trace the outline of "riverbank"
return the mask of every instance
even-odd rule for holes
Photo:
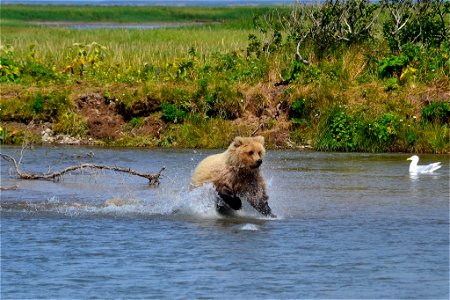
[[[259,128],[258,133],[265,136],[269,148],[312,148],[325,151],[410,152],[448,153],[450,149],[449,132],[450,108],[450,47],[447,39],[439,41],[439,46],[409,43],[402,51],[392,49],[380,29],[387,21],[380,21],[369,39],[347,44],[338,44],[320,51],[314,48],[318,41],[304,41],[300,49],[303,61],[299,58],[288,29],[275,26],[277,16],[289,16],[290,7],[277,8],[275,15],[272,8],[127,8],[127,18],[139,22],[160,22],[166,20],[188,23],[202,21],[204,25],[189,27],[150,29],[92,29],[84,30],[35,26],[25,23],[45,20],[57,22],[110,22],[124,7],[39,7],[3,5],[2,10],[2,24],[0,125],[3,129],[0,138],[3,143],[19,144],[26,140],[38,143],[58,142],[118,146],[205,148],[225,148],[235,135],[249,135]]]

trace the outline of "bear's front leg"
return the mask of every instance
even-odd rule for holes
[[[232,192],[231,187],[230,189],[227,185],[221,184],[217,184],[216,187],[216,191],[217,191],[220,198],[217,202],[217,208],[220,213],[224,213],[226,214],[230,208],[234,210],[238,210],[241,209],[242,205],[241,199]]]
[[[265,190],[250,194],[247,197],[248,202],[259,212],[265,216],[276,218],[276,215],[273,214],[269,205],[268,204],[268,200],[269,198],[265,191]]]
[[[241,199],[238,197],[237,196],[219,192],[218,194],[221,199],[231,208],[235,210],[237,210],[241,209],[242,205]]]

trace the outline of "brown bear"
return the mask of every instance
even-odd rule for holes
[[[241,198],[247,200],[257,211],[266,216],[275,217],[268,204],[268,196],[266,192],[265,182],[261,174],[260,168],[265,154],[264,139],[261,135],[254,137],[236,137],[225,152],[209,156],[200,162],[194,171],[191,180],[191,188],[195,188],[209,182],[213,183],[220,197],[217,202],[217,208],[220,213],[226,213],[231,210],[239,210],[242,206]]]

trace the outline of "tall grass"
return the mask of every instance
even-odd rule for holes
[[[11,46],[18,57],[26,57],[33,45],[37,58],[48,64],[62,68],[66,62],[65,51],[75,43],[88,44],[94,42],[105,46],[110,54],[106,63],[111,65],[118,64],[125,66],[141,66],[147,62],[158,66],[163,66],[177,57],[184,57],[190,49],[194,49],[199,55],[207,57],[216,52],[224,52],[232,50],[245,48],[250,30],[226,29],[214,26],[204,26],[194,28],[165,28],[150,30],[111,29],[81,30],[58,28],[37,27],[25,28],[10,28],[2,30],[1,41],[2,46]]]
[[[400,54],[391,52],[385,40],[374,40],[334,47],[321,57],[315,52],[313,43],[307,43],[302,51],[312,64],[304,65],[297,62],[295,44],[284,34],[268,52],[266,34],[246,26],[252,19],[253,8],[234,9],[222,8],[141,8],[149,13],[145,20],[162,20],[162,16],[151,17],[153,12],[164,13],[167,20],[224,19],[225,23],[150,30],[122,29],[79,30],[38,26],[16,26],[18,21],[2,22],[1,47],[13,50],[4,56],[2,95],[33,95],[41,92],[45,96],[64,87],[71,98],[76,98],[81,93],[98,91],[121,107],[118,111],[128,123],[137,118],[143,120],[151,115],[165,124],[163,132],[149,142],[139,136],[126,137],[117,143],[130,144],[187,147],[220,147],[235,134],[249,134],[262,122],[267,135],[282,139],[289,136],[295,141],[315,145],[316,149],[332,151],[408,151],[445,152],[449,151],[448,124],[450,109],[446,109],[446,120],[432,125],[432,120],[448,105],[449,59],[449,45],[445,43],[438,49],[429,49],[420,45],[413,45],[414,55],[406,65],[386,77],[380,75],[380,66],[402,58]],[[104,17],[111,21],[120,8],[108,8],[76,7],[73,19],[98,20]],[[31,7],[5,6],[7,10],[13,8],[23,9],[26,16],[39,17],[33,14],[50,15],[56,20],[62,20],[65,7],[40,7],[33,13]],[[427,111],[432,113],[427,123],[419,123],[422,107],[433,101],[443,101],[443,105],[430,107]],[[71,114],[57,118],[63,132],[73,130],[64,125],[81,119]],[[13,120],[13,114],[20,114],[18,107],[2,105],[2,114]],[[138,20],[144,20],[139,8],[126,8]],[[260,43],[252,47],[250,34],[258,35]],[[11,14],[7,17],[25,18]],[[243,122],[235,119],[243,117]]]
[[[216,22],[232,24],[248,28],[252,26],[252,20],[253,16],[269,11],[272,8],[266,7],[173,7],[151,6],[141,6],[137,7],[129,6],[105,6],[100,8],[93,6],[54,6],[2,5],[1,9],[2,19],[10,19],[26,21],[64,21],[87,22],[117,22],[121,23],[128,22],[136,23],[149,22]]]

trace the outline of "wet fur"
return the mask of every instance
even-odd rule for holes
[[[225,202],[229,208],[236,210],[240,209],[242,205],[241,199],[245,199],[257,210],[264,215],[273,216],[270,208],[268,204],[268,197],[266,190],[265,182],[262,176],[259,168],[265,155],[264,140],[262,136],[248,138],[238,137],[237,136],[225,152],[207,157],[199,164],[195,170],[191,180],[191,187],[194,188],[208,182],[213,183],[221,199],[218,202],[218,208],[220,212],[223,208],[222,202]]]

